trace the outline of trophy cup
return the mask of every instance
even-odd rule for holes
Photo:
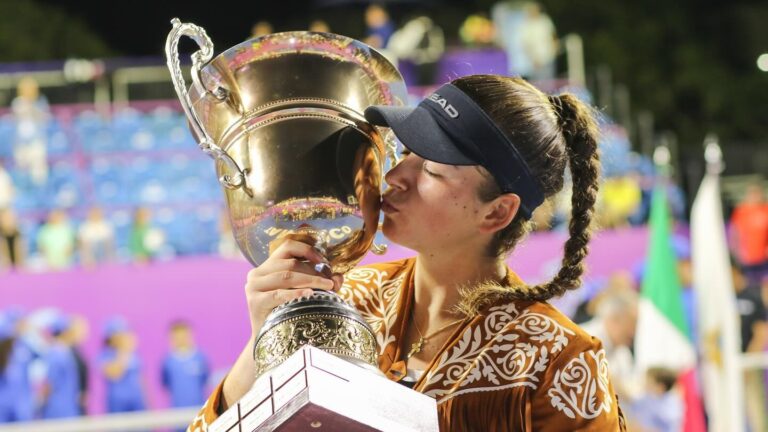
[[[382,252],[384,247],[373,244],[378,225],[383,174],[387,155],[396,162],[394,137],[365,122],[363,111],[370,105],[402,105],[407,97],[402,77],[393,65],[371,47],[350,38],[326,33],[300,32],[277,33],[246,41],[213,58],[213,44],[201,27],[174,19],[165,46],[171,77],[192,132],[204,152],[214,158],[238,247],[255,267],[266,260],[275,241],[287,236],[310,243],[327,258],[332,273],[346,273],[370,250]],[[397,430],[437,431],[435,400],[387,380],[375,365],[378,349],[373,331],[354,308],[333,293],[316,289],[313,295],[278,306],[267,318],[253,346],[257,380],[250,391],[211,425],[210,430]],[[186,88],[177,46],[184,35],[194,40],[200,49],[192,54],[191,87]]]

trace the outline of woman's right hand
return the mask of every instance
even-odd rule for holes
[[[316,264],[327,263],[326,259],[314,248],[307,243],[287,238],[274,249],[267,260],[258,267],[251,270],[248,274],[245,289],[253,337],[257,335],[270,312],[276,307],[288,301],[302,297],[312,295],[312,288],[318,288],[328,290],[338,290],[343,280],[342,275],[332,275],[329,270],[326,274],[318,272],[315,268]]]

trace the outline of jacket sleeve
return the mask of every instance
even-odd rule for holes
[[[626,431],[625,421],[612,385],[609,378],[608,365],[601,343],[595,338],[588,341],[581,341],[558,355],[543,376],[542,385],[535,391],[535,395],[531,398],[532,430],[545,432],[564,431]]]
[[[221,399],[223,396],[223,380],[217,386],[189,426],[186,432],[206,432],[210,424],[214,422],[219,416],[218,409]]]

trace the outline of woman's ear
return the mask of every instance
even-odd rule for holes
[[[485,204],[483,218],[480,224],[481,232],[494,233],[503,229],[510,224],[518,212],[520,204],[520,197],[513,193],[506,193]]]

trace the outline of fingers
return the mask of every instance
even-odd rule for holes
[[[270,254],[270,257],[274,257],[277,259],[293,258],[304,259],[316,264],[326,262],[326,259],[313,247],[308,244],[296,240],[286,239]]]

